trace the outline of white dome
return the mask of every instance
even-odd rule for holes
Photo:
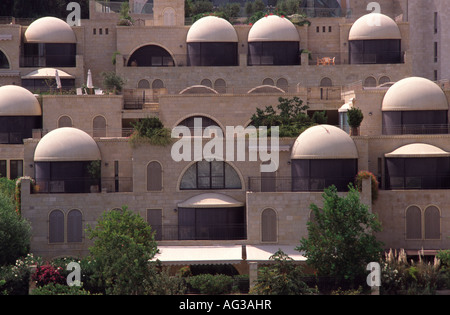
[[[408,111],[431,110],[448,110],[448,102],[444,92],[442,90],[436,83],[427,79],[419,77],[411,77],[400,80],[390,87],[383,99],[382,108],[383,111]]]
[[[44,17],[39,19],[38,19],[29,25],[24,35],[26,43],[76,43],[76,37],[71,27],[64,21],[58,18],[52,17]]]
[[[8,85],[0,87],[0,116],[41,116],[42,113],[40,104],[36,97],[29,91],[23,87],[12,85]]]
[[[394,20],[387,16],[379,13],[371,13],[363,16],[354,22],[349,34],[349,40],[364,40],[387,39],[401,39],[401,34],[397,24]]]
[[[358,154],[356,146],[351,137],[343,130],[337,127],[329,125],[317,125],[309,128],[302,133],[296,140],[292,148],[291,159],[358,159]]]
[[[414,144],[409,144],[401,147],[388,154],[385,154],[385,157],[390,158],[403,158],[424,157],[422,158],[431,157],[449,157],[450,153],[443,150],[435,146],[429,144],[419,143],[412,143]]]
[[[206,16],[196,21],[190,28],[188,32],[186,41],[187,43],[200,42],[237,42],[238,40],[237,34],[233,26],[225,19],[213,16]]]
[[[34,162],[45,162],[68,161],[90,161],[101,160],[101,155],[98,146],[91,136],[85,132],[76,128],[68,127],[56,129],[50,132],[43,137],[38,144],[35,151],[34,158]]]
[[[286,18],[275,15],[269,15],[262,18],[255,23],[250,30],[248,36],[248,42],[267,42],[290,41],[301,41],[297,30],[294,24]]]

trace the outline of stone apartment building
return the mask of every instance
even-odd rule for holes
[[[446,9],[443,1],[435,0],[425,8],[420,1],[379,1],[381,13],[367,12],[368,1],[336,1],[342,10],[316,8],[314,1],[308,1],[309,25],[297,26],[284,16],[268,15],[252,25],[230,23],[215,16],[204,17],[191,25],[184,25],[184,1],[130,1],[135,26],[120,26],[112,4],[90,1],[90,19],[81,21],[81,26],[70,26],[64,21],[49,17],[38,19],[28,26],[13,24],[0,24],[0,175],[12,178],[30,176],[40,188],[32,190],[28,178],[22,181],[22,214],[32,225],[31,251],[35,254],[48,258],[86,255],[91,244],[84,231],[86,225],[94,225],[103,212],[127,206],[147,220],[156,231],[161,262],[168,265],[227,263],[235,265],[239,272],[253,274],[255,264],[265,262],[279,247],[298,261],[306,258],[294,250],[307,231],[311,203],[321,204],[323,189],[334,183],[344,194],[347,183],[353,181],[358,171],[367,170],[376,175],[380,182],[378,198],[373,201],[369,179],[364,182],[361,198],[381,220],[384,229],[377,236],[389,248],[403,248],[413,256],[420,250],[432,255],[438,250],[449,247],[450,213],[450,137],[448,131],[449,78],[446,57]],[[297,97],[309,106],[308,113],[327,111],[328,124],[311,127],[297,138],[280,138],[278,146],[268,141],[269,156],[279,159],[276,172],[261,172],[265,163],[258,144],[247,140],[244,147],[246,160],[238,160],[235,156],[243,150],[236,145],[233,159],[175,161],[173,154],[174,145],[129,144],[131,122],[156,115],[168,129],[183,125],[191,131],[197,118],[202,118],[203,128],[215,126],[225,134],[228,126],[248,126],[255,109],[277,104],[279,97]],[[126,79],[123,94],[109,94],[102,85],[102,72],[113,72]],[[345,112],[352,106],[360,108],[365,116],[358,135],[350,135]],[[63,89],[78,91],[70,95],[53,88],[53,93],[32,94],[49,88],[49,79],[54,79],[57,69]],[[96,93],[84,94],[82,88],[89,71]],[[101,173],[100,180],[93,180],[87,170],[95,164]],[[210,137],[192,137],[192,143],[209,144]],[[248,158],[258,152],[256,160]]]

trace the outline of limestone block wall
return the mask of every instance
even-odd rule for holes
[[[432,249],[436,250],[448,248],[450,245],[450,240],[448,231],[450,230],[450,203],[447,190],[432,190],[428,191],[424,190],[419,191],[415,190],[409,191],[380,191],[378,199],[373,206],[373,212],[377,214],[382,224],[383,231],[377,234],[377,238],[384,243],[386,248],[405,249],[412,249],[416,250],[425,249]],[[430,205],[436,206],[440,212],[440,224],[441,234],[440,239],[432,240],[406,240],[406,210],[410,205],[418,206],[423,211]]]
[[[123,100],[121,96],[111,95],[85,95],[81,96],[75,95],[45,95],[43,98],[43,129],[47,132],[52,130],[58,127],[58,120],[63,116],[69,116],[72,121],[72,126],[85,131],[93,137],[93,119],[97,116],[103,116],[106,120],[106,136],[111,137],[118,137],[122,136],[122,130],[121,113],[123,106]]]

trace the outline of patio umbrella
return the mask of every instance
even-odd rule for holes
[[[58,70],[55,70],[55,78],[58,90],[59,89],[63,88],[62,87],[61,82],[59,75]]]
[[[93,88],[92,77],[91,71],[89,68],[88,72],[87,81],[87,88],[91,89]]]
[[[93,91],[92,74],[90,69],[88,70],[87,83],[87,88],[88,88],[90,92],[89,94],[92,94],[93,92]]]

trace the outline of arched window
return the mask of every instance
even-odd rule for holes
[[[160,89],[164,88],[164,84],[162,80],[159,79],[155,79],[152,83],[152,89]]]
[[[390,82],[392,80],[387,76],[382,76],[379,80],[379,85],[383,85],[382,84]]]
[[[214,89],[219,93],[226,93],[226,82],[222,79],[217,79],[214,84]]]
[[[280,88],[286,92],[288,91],[288,82],[285,78],[281,78],[277,80],[276,86],[279,88]]]
[[[422,239],[422,215],[421,210],[419,207],[415,206],[410,206],[406,211],[406,239]]]
[[[106,137],[106,120],[104,117],[99,115],[100,116],[96,116],[93,120],[93,136],[96,137]]]
[[[58,128],[67,127],[71,127],[73,126],[72,119],[68,116],[61,116],[58,120]]]
[[[64,215],[62,211],[58,210],[54,210],[50,213],[49,218],[49,243],[63,243],[64,241]]]
[[[0,50],[0,69],[9,69],[10,67],[9,61],[8,60],[5,54]]]
[[[364,81],[364,87],[376,87],[377,85],[376,79],[373,77],[367,77]]]
[[[163,25],[166,26],[171,26],[175,25],[175,11],[173,8],[169,7],[165,9],[164,8],[163,17]]]
[[[205,116],[199,116],[201,115],[197,116],[192,116],[185,119],[178,124],[178,126],[183,126],[187,127],[193,132],[196,126],[195,127],[196,120],[197,118],[197,122],[201,122],[202,130],[210,126],[215,126],[220,128],[220,127],[217,122],[210,118]]]
[[[242,187],[241,181],[239,176],[232,166],[222,161],[207,161],[203,160],[195,163],[188,168],[182,177],[180,185],[180,190],[198,190],[221,189],[241,189]]]
[[[261,241],[264,242],[276,242],[277,240],[277,216],[276,212],[272,209],[268,208],[268,209],[263,210],[261,220]]]
[[[174,61],[171,55],[168,51],[161,47],[156,45],[147,45],[137,49],[137,50],[133,52],[128,61],[127,66],[148,67],[163,67],[174,66]]]
[[[74,209],[69,212],[67,216],[67,242],[82,242],[82,215],[81,211]]]
[[[424,215],[425,229],[425,239],[440,239],[441,237],[440,226],[440,212],[438,208],[434,206],[430,206],[425,209]]]
[[[137,87],[141,89],[148,89],[150,88],[150,84],[148,80],[144,79],[143,79],[138,82],[138,86]]]
[[[320,86],[323,87],[331,87],[332,85],[332,80],[330,78],[326,77],[324,78],[322,78],[320,82]]]
[[[162,189],[162,168],[160,163],[155,161],[151,162],[147,165],[147,190],[150,191],[161,191]]]
[[[273,79],[269,78],[265,78],[262,83],[264,85],[275,85]]]
[[[206,86],[212,88],[212,84],[211,80],[207,79],[203,79],[201,82],[201,85]]]

